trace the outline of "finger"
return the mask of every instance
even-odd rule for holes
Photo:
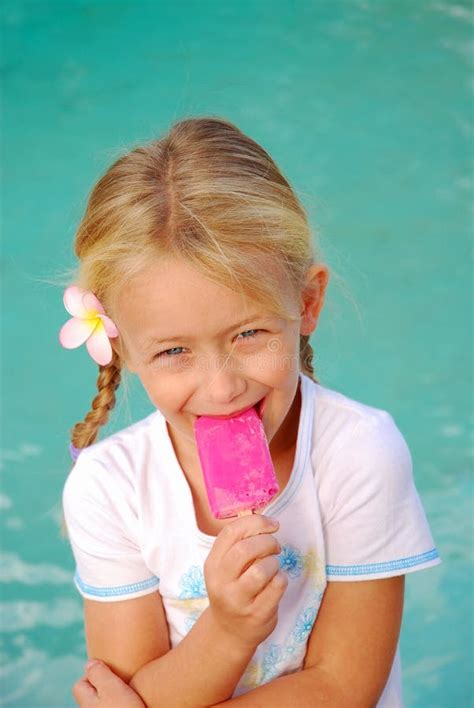
[[[93,660],[86,665],[86,675],[97,691],[97,703],[93,705],[121,706],[119,708],[145,708],[145,705],[138,694],[103,662],[99,660]]]
[[[83,677],[75,683],[72,689],[72,694],[78,704],[82,708],[89,708],[89,706],[93,706],[97,701],[97,691],[85,677]]]
[[[248,597],[253,599],[267,587],[270,582],[278,572],[280,568],[279,558],[275,555],[269,555],[264,558],[256,560],[242,575],[238,581],[239,592],[243,592]]]
[[[278,554],[282,551],[278,540],[271,534],[261,534],[243,539],[234,544],[223,559],[221,565],[222,571],[229,579],[234,580],[238,579],[256,560],[264,558],[273,554]]]
[[[280,569],[272,578],[266,586],[255,598],[253,606],[256,614],[262,617],[263,622],[273,614],[275,607],[280,601],[284,594],[288,585],[289,581],[288,575],[284,571]]]
[[[223,558],[232,546],[239,540],[260,534],[267,534],[276,532],[279,527],[279,522],[261,514],[252,514],[237,518],[236,520],[226,525],[219,533],[213,546],[212,552],[214,560],[217,564],[221,562]]]
[[[100,698],[101,693],[106,694],[108,698],[113,693],[128,687],[126,683],[118,676],[103,662],[99,660],[92,660],[87,663],[85,669],[87,678],[92,685],[96,688]]]

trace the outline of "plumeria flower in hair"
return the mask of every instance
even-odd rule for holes
[[[104,366],[111,362],[113,354],[110,338],[115,338],[119,334],[116,325],[105,313],[103,306],[93,293],[73,285],[65,289],[63,300],[65,308],[73,316],[62,327],[59,334],[59,340],[62,346],[69,349],[78,347],[85,342],[88,351],[93,360],[98,364]]]

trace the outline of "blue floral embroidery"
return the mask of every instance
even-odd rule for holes
[[[264,656],[262,662],[262,670],[263,674],[262,681],[266,682],[272,679],[278,674],[277,664],[281,662],[282,658],[282,647],[276,644],[271,644]]]
[[[193,566],[180,578],[179,585],[181,591],[179,597],[181,600],[203,597],[207,597],[207,593],[202,568],[198,566]]]
[[[300,552],[294,547],[290,545],[285,545],[278,557],[279,559],[281,569],[288,574],[290,578],[295,578],[301,575],[302,570],[304,566],[304,560]]]
[[[189,632],[202,613],[201,611],[196,611],[189,615],[185,620],[185,628],[186,632]]]
[[[301,613],[298,617],[295,628],[293,632],[293,635],[297,641],[302,642],[306,641],[311,631],[315,621],[317,612],[317,608],[309,607]]]
[[[292,606],[288,613],[288,620],[291,624],[285,632],[282,643],[273,643],[269,646],[265,645],[261,654],[249,663],[238,685],[239,690],[249,691],[282,675],[288,667],[292,672],[302,666],[306,652],[308,639],[314,625],[327,584],[323,564],[316,548],[311,548],[304,554],[290,543],[282,545],[282,550],[278,556],[280,567],[292,579],[299,579],[291,584],[290,590],[299,594],[300,589],[304,589],[304,598],[298,601],[298,607]],[[301,607],[300,602],[304,603]]]

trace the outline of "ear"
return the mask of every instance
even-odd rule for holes
[[[326,290],[329,279],[329,269],[323,264],[313,264],[309,269],[307,274],[305,287],[301,296],[300,317],[301,315],[300,328],[300,335],[310,335],[316,328],[321,310],[323,305]]]

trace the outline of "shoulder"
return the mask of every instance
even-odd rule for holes
[[[312,438],[312,461],[317,483],[324,497],[329,501],[329,495],[333,498],[344,491],[362,485],[371,485],[373,489],[387,484],[402,487],[412,479],[412,463],[411,454],[405,439],[391,414],[386,410],[369,405],[351,398],[339,392],[312,382],[314,401],[314,412]]]
[[[82,450],[69,473],[63,488],[63,503],[68,506],[88,499],[102,504],[112,497],[115,502],[122,497],[130,496],[139,482],[139,477],[152,451],[159,411],[155,411],[147,417],[87,447]]]
[[[346,435],[350,436],[356,427],[364,425],[373,426],[389,426],[394,423],[393,419],[390,413],[384,409],[372,406],[349,397],[341,392],[321,385],[306,377],[307,391],[311,400],[314,411],[314,427],[318,428],[319,436],[334,437]]]

